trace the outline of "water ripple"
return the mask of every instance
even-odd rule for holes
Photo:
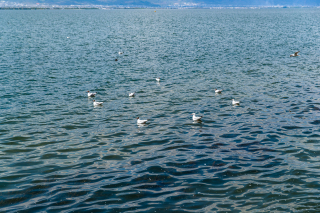
[[[3,11],[0,15],[0,140],[0,207],[3,212],[223,212],[316,212],[319,207],[319,127],[319,85],[317,81],[319,67],[318,10],[308,9],[215,10],[156,10],[109,10]],[[105,102],[102,107],[93,107],[92,100],[85,95],[87,90],[97,92],[96,100]],[[192,123],[192,112],[204,117],[201,123]],[[136,126],[137,116],[150,121],[144,126]],[[289,54],[299,50],[301,56],[290,59]],[[241,100],[240,106],[231,106],[231,99]],[[215,88],[223,89],[222,94],[215,94]],[[128,97],[129,92],[136,92],[136,97]],[[156,76],[161,78],[160,84],[155,81]],[[290,17],[302,17],[294,20]]]

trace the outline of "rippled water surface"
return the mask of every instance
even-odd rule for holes
[[[291,9],[225,10],[121,10],[0,11],[0,212],[221,212],[318,212],[320,208],[320,132],[320,82],[320,9]],[[97,92],[96,100],[105,102],[102,107],[93,107],[93,98],[87,98],[87,90]],[[192,112],[203,117],[203,123],[192,123]],[[147,126],[137,126],[136,118],[149,119]],[[231,99],[240,100],[240,106],[231,106]],[[296,51],[301,51],[299,57],[288,57]],[[127,94],[136,91],[136,96],[130,99]],[[214,88],[223,89],[221,94],[215,94]],[[161,77],[160,83],[156,83],[155,77]]]

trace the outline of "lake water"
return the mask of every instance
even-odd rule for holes
[[[320,93],[320,9],[164,10],[88,10],[0,11],[0,206],[1,212],[230,212],[316,212],[320,210]],[[149,119],[149,125],[139,127],[135,121],[138,116],[143,119]],[[193,123],[191,112],[203,117],[203,123]],[[104,102],[103,107],[93,107],[93,99]],[[87,98],[87,90],[98,93],[95,98]],[[231,99],[240,100],[240,106],[232,106]],[[296,51],[301,51],[298,57],[288,57]],[[215,95],[214,88],[223,89],[221,94]],[[136,96],[130,99],[127,94],[136,91]],[[156,83],[155,77],[161,77],[160,83]]]

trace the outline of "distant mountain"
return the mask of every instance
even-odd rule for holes
[[[288,6],[320,6],[320,0],[204,0],[200,0],[197,2],[202,2],[206,4],[216,5],[227,6],[275,6],[279,5]]]
[[[134,6],[157,7],[164,7],[170,5],[187,5],[210,6],[279,6],[277,5],[286,6],[320,6],[320,0],[7,0],[4,2],[12,3],[14,2],[28,4],[28,3],[33,4],[38,3],[42,4],[57,5],[124,5],[122,6],[130,5]]]
[[[158,7],[161,5],[153,3],[153,0],[149,1],[137,0],[38,0],[36,2],[40,3],[52,4],[59,5],[128,5],[137,6],[154,7]],[[34,1],[34,2],[36,1],[35,0],[31,0]]]

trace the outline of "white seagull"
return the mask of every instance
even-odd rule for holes
[[[160,78],[156,78],[156,81],[160,82]]]
[[[138,116],[136,119],[137,119],[137,123],[138,125],[141,124],[146,124],[146,123],[148,120],[149,119],[145,120],[141,120]]]
[[[301,51],[297,51],[299,52],[295,52],[295,53],[290,55],[290,57],[295,57],[300,55],[297,54]]]
[[[202,116],[198,117],[194,114],[196,113],[192,113],[193,117],[193,121],[201,121]]]
[[[129,97],[134,97],[135,96],[135,92],[131,93],[129,93]]]
[[[95,107],[98,106],[102,106],[103,102],[97,102],[94,100],[93,99],[93,104]]]
[[[119,55],[123,54],[123,52],[118,52]]]
[[[221,90],[215,89],[215,93],[220,93],[224,90]]]
[[[232,100],[232,105],[240,105],[240,101],[235,101],[233,98]]]
[[[88,95],[88,97],[96,97],[94,96],[98,93],[90,93],[90,91],[87,91]]]

